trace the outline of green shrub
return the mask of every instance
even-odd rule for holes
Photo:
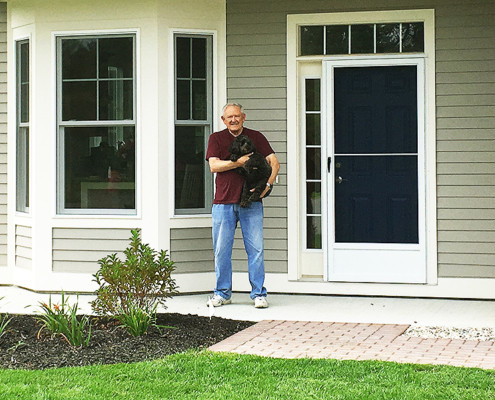
[[[169,258],[165,249],[158,252],[154,250],[147,244],[142,243],[139,229],[131,230],[132,235],[130,245],[124,252],[126,258],[123,262],[114,254],[105,257],[98,261],[100,268],[94,275],[94,280],[99,286],[96,292],[97,297],[91,304],[96,314],[118,316],[124,314],[129,314],[138,310],[142,313],[149,313],[151,309],[156,311],[157,304],[165,307],[166,299],[178,293],[175,281],[171,276],[175,268],[173,263]]]
[[[77,319],[78,303],[71,306],[67,303],[69,297],[65,298],[63,290],[61,304],[52,304],[50,295],[48,304],[40,302],[41,313],[36,319],[44,324],[40,331],[44,328],[50,331],[51,335],[59,335],[63,337],[73,346],[79,347],[83,344],[88,346],[91,334],[91,327],[88,316],[84,316]],[[87,335],[84,333],[86,326],[89,326],[89,331]]]

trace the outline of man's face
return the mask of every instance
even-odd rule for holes
[[[222,116],[222,120],[231,133],[235,135],[239,134],[242,130],[243,124],[245,120],[245,114],[241,112],[239,108],[234,106],[230,106],[225,109],[224,115]]]

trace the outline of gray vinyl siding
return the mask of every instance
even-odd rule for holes
[[[0,5],[0,265],[7,265],[7,4],[3,1]]]
[[[305,0],[253,0],[247,1],[227,0],[227,63],[228,99],[238,101],[246,107],[247,126],[261,130],[269,139],[282,162],[281,182],[267,201],[265,237],[269,238],[266,252],[267,268],[283,272],[287,271],[286,187],[286,80],[286,23],[288,14],[416,9],[435,9],[436,21],[437,184],[438,196],[438,265],[440,277],[495,277],[495,0],[442,0],[394,1],[380,0],[372,2],[361,0],[338,1]],[[241,258],[242,245],[237,238],[234,254]],[[271,207],[278,215],[271,214]]]
[[[28,269],[32,269],[32,228],[30,227],[20,225],[16,225],[15,230],[15,266]]]
[[[170,259],[174,262],[176,267],[175,274],[185,273],[208,272],[214,271],[214,267],[211,228],[186,228],[182,229],[171,229]]]
[[[437,9],[436,78],[437,82],[437,168],[438,202],[438,247],[439,277],[495,277],[495,25],[495,1],[476,2],[472,1],[450,7],[442,6]]]
[[[53,271],[60,272],[94,273],[99,269],[98,260],[110,254],[117,253],[118,258],[125,259],[123,252],[128,246],[130,242],[131,233],[129,229],[98,229],[76,228],[53,228],[52,245]]]

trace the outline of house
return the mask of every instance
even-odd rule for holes
[[[214,180],[203,158],[209,133],[221,128],[221,108],[228,100],[242,103],[247,114],[246,126],[265,132],[283,165],[272,195],[265,202],[265,251],[268,291],[288,293],[494,299],[495,275],[495,0],[345,1],[321,0],[142,0],[11,0],[0,4],[2,39],[1,102],[1,207],[0,284],[21,286],[37,291],[94,291],[93,273],[98,269],[97,259],[126,248],[131,228],[141,228],[143,240],[158,249],[168,249],[177,266],[176,277],[181,292],[210,292],[214,285],[210,210]],[[234,246],[234,291],[248,290],[245,256],[239,233]]]

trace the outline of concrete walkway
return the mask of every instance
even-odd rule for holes
[[[232,304],[214,309],[214,316],[231,319],[257,321],[255,325],[211,347],[212,351],[230,351],[245,354],[257,354],[266,356],[290,358],[310,357],[344,359],[370,359],[414,363],[440,364],[495,369],[495,342],[487,341],[409,338],[401,335],[409,326],[495,327],[495,301],[484,301],[337,296],[269,295],[270,308],[264,309],[255,309],[247,293],[234,293]],[[37,312],[39,302],[47,302],[50,296],[10,286],[0,287],[0,313],[32,313]],[[206,306],[207,294],[177,296],[167,301],[167,310],[158,311],[209,316],[211,311]],[[78,302],[82,313],[91,313],[90,303],[95,297],[91,295],[81,295]],[[60,295],[53,294],[52,302],[60,302]],[[75,301],[77,297],[72,294],[70,301]]]

